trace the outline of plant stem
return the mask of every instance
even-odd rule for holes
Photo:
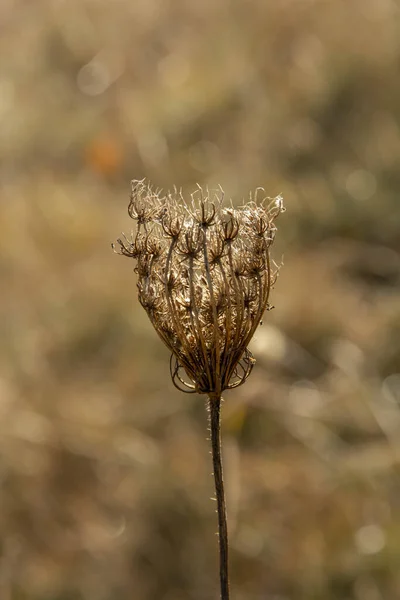
[[[220,420],[221,395],[209,396],[210,424],[212,453],[213,467],[218,516],[219,540],[220,576],[221,600],[229,600],[228,554],[228,535],[224,487],[221,450]]]

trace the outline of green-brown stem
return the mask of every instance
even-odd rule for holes
[[[226,512],[225,498],[221,452],[220,419],[221,395],[214,396],[210,395],[209,400],[210,423],[213,469],[217,505],[218,519],[219,546],[220,564],[220,578],[221,600],[229,600],[228,556],[228,536]]]

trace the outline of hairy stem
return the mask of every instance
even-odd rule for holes
[[[228,536],[226,512],[225,498],[221,452],[220,419],[221,395],[209,396],[210,423],[213,469],[218,515],[220,570],[220,578],[221,600],[229,600],[228,556]]]

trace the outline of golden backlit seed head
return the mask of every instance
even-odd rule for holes
[[[216,395],[242,384],[250,374],[255,361],[247,347],[265,310],[269,308],[269,293],[278,273],[271,264],[269,250],[276,233],[275,219],[284,210],[281,198],[257,200],[261,189],[242,207],[224,206],[223,190],[211,195],[199,186],[188,202],[178,190],[164,195],[158,190],[154,191],[145,181],[133,181],[128,213],[137,223],[136,232],[130,241],[125,235],[118,240],[120,254],[135,259],[139,300],[160,337],[171,351],[171,374],[174,384],[183,391]]]

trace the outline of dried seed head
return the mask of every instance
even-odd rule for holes
[[[284,209],[280,196],[268,204],[257,199],[260,189],[242,208],[224,207],[223,192],[210,196],[199,187],[187,203],[179,190],[163,195],[143,181],[133,181],[128,214],[137,222],[136,234],[130,241],[125,237],[118,239],[120,254],[136,259],[135,270],[138,276],[138,291],[139,299],[160,337],[171,351],[171,374],[174,384],[184,391],[214,395],[242,384],[251,372],[255,361],[247,347],[265,311],[269,309],[269,294],[277,275],[277,269],[270,259],[269,249],[274,240],[276,229],[274,220]]]

